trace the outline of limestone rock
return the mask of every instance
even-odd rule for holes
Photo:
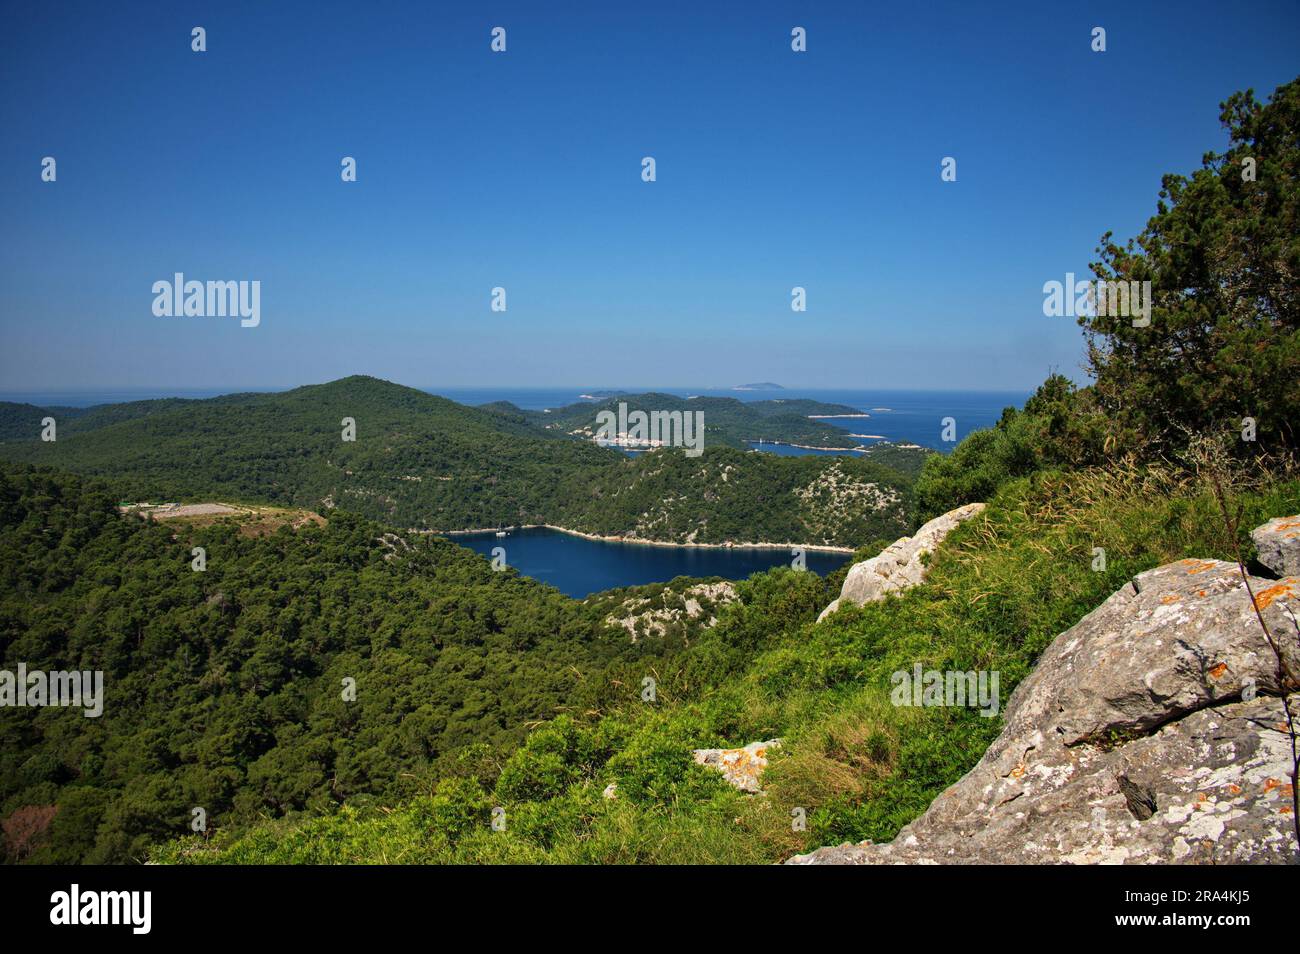
[[[1300,576],[1300,515],[1275,518],[1254,530],[1251,535],[1258,552],[1260,562],[1280,576]]]
[[[742,748],[693,750],[692,754],[696,763],[714,768],[722,773],[726,781],[741,791],[757,794],[761,793],[759,780],[768,763],[766,756],[767,749],[780,748],[781,739],[775,739],[764,742],[754,742]]]
[[[1294,712],[1300,707],[1300,638],[1290,614],[1300,615],[1300,578],[1250,580],[1261,612],[1282,649],[1286,665],[1282,673],[1258,623],[1236,564],[1186,559],[1142,573],[1056,639],[1008,702],[1004,729],[974,769],[939,796],[922,816],[902,829],[893,842],[822,848],[787,863],[1288,863],[1298,859],[1292,820],[1291,757],[1282,698],[1255,692],[1285,693]]]
[[[620,626],[627,630],[633,643],[637,641],[640,635],[659,636],[666,634],[671,624],[693,621],[708,615],[702,622],[702,628],[711,628],[717,621],[714,611],[739,599],[733,583],[723,581],[715,583],[698,583],[678,593],[667,589],[655,599],[639,598],[624,600],[615,612],[605,617],[604,623],[613,626]],[[679,607],[667,605],[671,600],[681,602]]]
[[[986,504],[973,502],[937,517],[923,525],[914,536],[901,538],[875,557],[856,564],[849,571],[839,597],[825,608],[818,618],[819,623],[847,602],[859,605],[882,599],[888,594],[910,588],[923,582],[926,575],[926,555],[934,550],[956,526],[983,511]]]

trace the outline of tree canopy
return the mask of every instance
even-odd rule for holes
[[[1220,118],[1230,140],[1225,152],[1207,152],[1192,175],[1165,174],[1156,213],[1138,236],[1121,245],[1104,235],[1093,268],[1100,281],[1150,281],[1155,302],[1148,327],[1135,327],[1130,319],[1113,314],[1080,316],[1089,339],[1088,358],[1098,412],[1111,421],[1113,441],[1128,448],[1143,442],[1167,449],[1185,442],[1188,432],[1240,430],[1245,416],[1256,420],[1258,444],[1274,451],[1294,451],[1300,438],[1300,263],[1300,78],[1278,88],[1264,105],[1249,90],[1235,94],[1221,105]]]

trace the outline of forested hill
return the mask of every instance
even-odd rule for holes
[[[129,496],[145,499],[215,496],[358,512],[403,527],[460,528],[539,521],[561,486],[615,466],[623,459],[617,452],[531,433],[498,417],[427,393],[368,377],[357,376],[281,393],[236,395],[196,401],[141,402],[100,407],[60,423],[57,442],[4,443],[0,450],[6,457],[78,472],[120,478],[113,484]],[[355,421],[355,441],[344,440],[344,418]],[[28,433],[40,433],[37,417]]]
[[[233,395],[209,399],[144,401],[73,410],[10,404],[0,406],[0,457],[76,473],[112,477],[114,487],[132,500],[235,500],[354,512],[398,528],[450,530],[547,523],[595,533],[670,541],[807,543],[853,546],[908,529],[911,476],[869,461],[834,458],[780,458],[706,444],[703,459],[687,458],[680,451],[660,451],[635,460],[554,428],[538,427],[525,411],[474,408],[372,377],[356,376],[279,393]],[[56,418],[57,441],[40,441],[42,417]],[[355,440],[345,440],[344,418],[355,422]],[[856,507],[851,522],[838,519],[849,505]],[[752,413],[785,420],[767,407]],[[680,484],[665,483],[668,473],[682,477]]]
[[[482,557],[440,539],[398,536],[355,516],[336,514],[326,523],[261,534],[230,520],[199,528],[180,521],[154,523],[117,513],[115,491],[95,480],[0,464],[0,670],[103,671],[103,714],[94,719],[68,708],[7,708],[0,724],[0,819],[20,810],[56,812],[37,862],[141,860],[148,844],[188,831],[192,806],[202,806],[215,829],[310,808],[320,810],[358,796],[389,798],[420,792],[431,765],[458,772],[448,754],[473,743],[485,755],[523,739],[528,722],[601,706],[602,676],[614,666],[638,660],[636,673],[648,671],[672,645],[665,639],[631,640],[601,622],[606,611],[508,571],[494,573]],[[191,547],[206,548],[206,570],[192,569]],[[343,698],[352,679],[356,698]]]

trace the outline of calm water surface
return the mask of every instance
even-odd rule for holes
[[[491,558],[493,547],[504,547],[506,563],[525,575],[549,584],[579,600],[591,593],[618,587],[668,581],[678,576],[719,576],[736,581],[774,566],[789,566],[793,556],[787,549],[670,547],[591,540],[544,528],[511,530],[505,537],[497,537],[493,532],[449,535],[449,539]],[[844,564],[849,554],[807,551],[806,569],[823,575]]]

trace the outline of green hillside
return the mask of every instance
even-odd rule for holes
[[[695,459],[678,452],[655,452],[630,461],[615,471],[596,474],[587,485],[564,501],[561,522],[600,534],[703,543],[731,541],[853,546],[884,537],[892,540],[907,532],[911,507],[911,478],[869,461],[848,457],[788,457],[720,448]]]
[[[689,458],[675,448],[629,460],[625,455],[535,424],[528,414],[503,408],[477,409],[375,378],[357,376],[280,393],[234,395],[210,399],[145,401],[58,413],[26,405],[0,405],[0,458],[111,478],[124,497],[137,500],[233,500],[352,512],[400,528],[451,530],[548,523],[586,532],[670,541],[807,543],[852,546],[864,539],[898,535],[908,527],[911,475],[861,461],[826,458],[781,458],[708,445],[703,458]],[[859,511],[849,524],[840,519],[849,493],[863,494],[863,483],[879,485],[882,509]],[[39,419],[48,412],[58,420],[58,441],[14,438],[39,433]],[[673,493],[669,478],[690,474],[700,493]],[[343,419],[355,420],[355,441],[343,441]],[[713,474],[721,481],[706,490]]]
[[[770,863],[817,846],[864,839],[887,840],[978,761],[1002,723],[965,708],[915,708],[890,705],[891,672],[913,667],[999,671],[1002,704],[1049,642],[1141,570],[1188,556],[1233,559],[1234,547],[1222,528],[1212,490],[1168,469],[1103,468],[1011,480],[992,500],[985,514],[956,530],[933,560],[929,584],[898,597],[814,622],[826,599],[825,585],[812,576],[781,569],[758,575],[739,587],[742,602],[721,609],[718,626],[691,634],[688,647],[656,667],[657,701],[644,702],[633,678],[598,712],[571,712],[535,729],[508,759],[442,776],[418,797],[382,809],[361,803],[318,815],[174,841],[152,856],[166,863]],[[693,747],[736,746],[776,737],[784,740],[763,776],[764,797],[741,794],[690,758]],[[1264,477],[1232,498],[1245,528],[1300,507],[1300,480]],[[1091,545],[1104,539],[1111,559],[1105,572],[1093,572]],[[790,824],[797,808],[807,817],[806,831]],[[504,830],[492,829],[493,810],[506,820]]]

